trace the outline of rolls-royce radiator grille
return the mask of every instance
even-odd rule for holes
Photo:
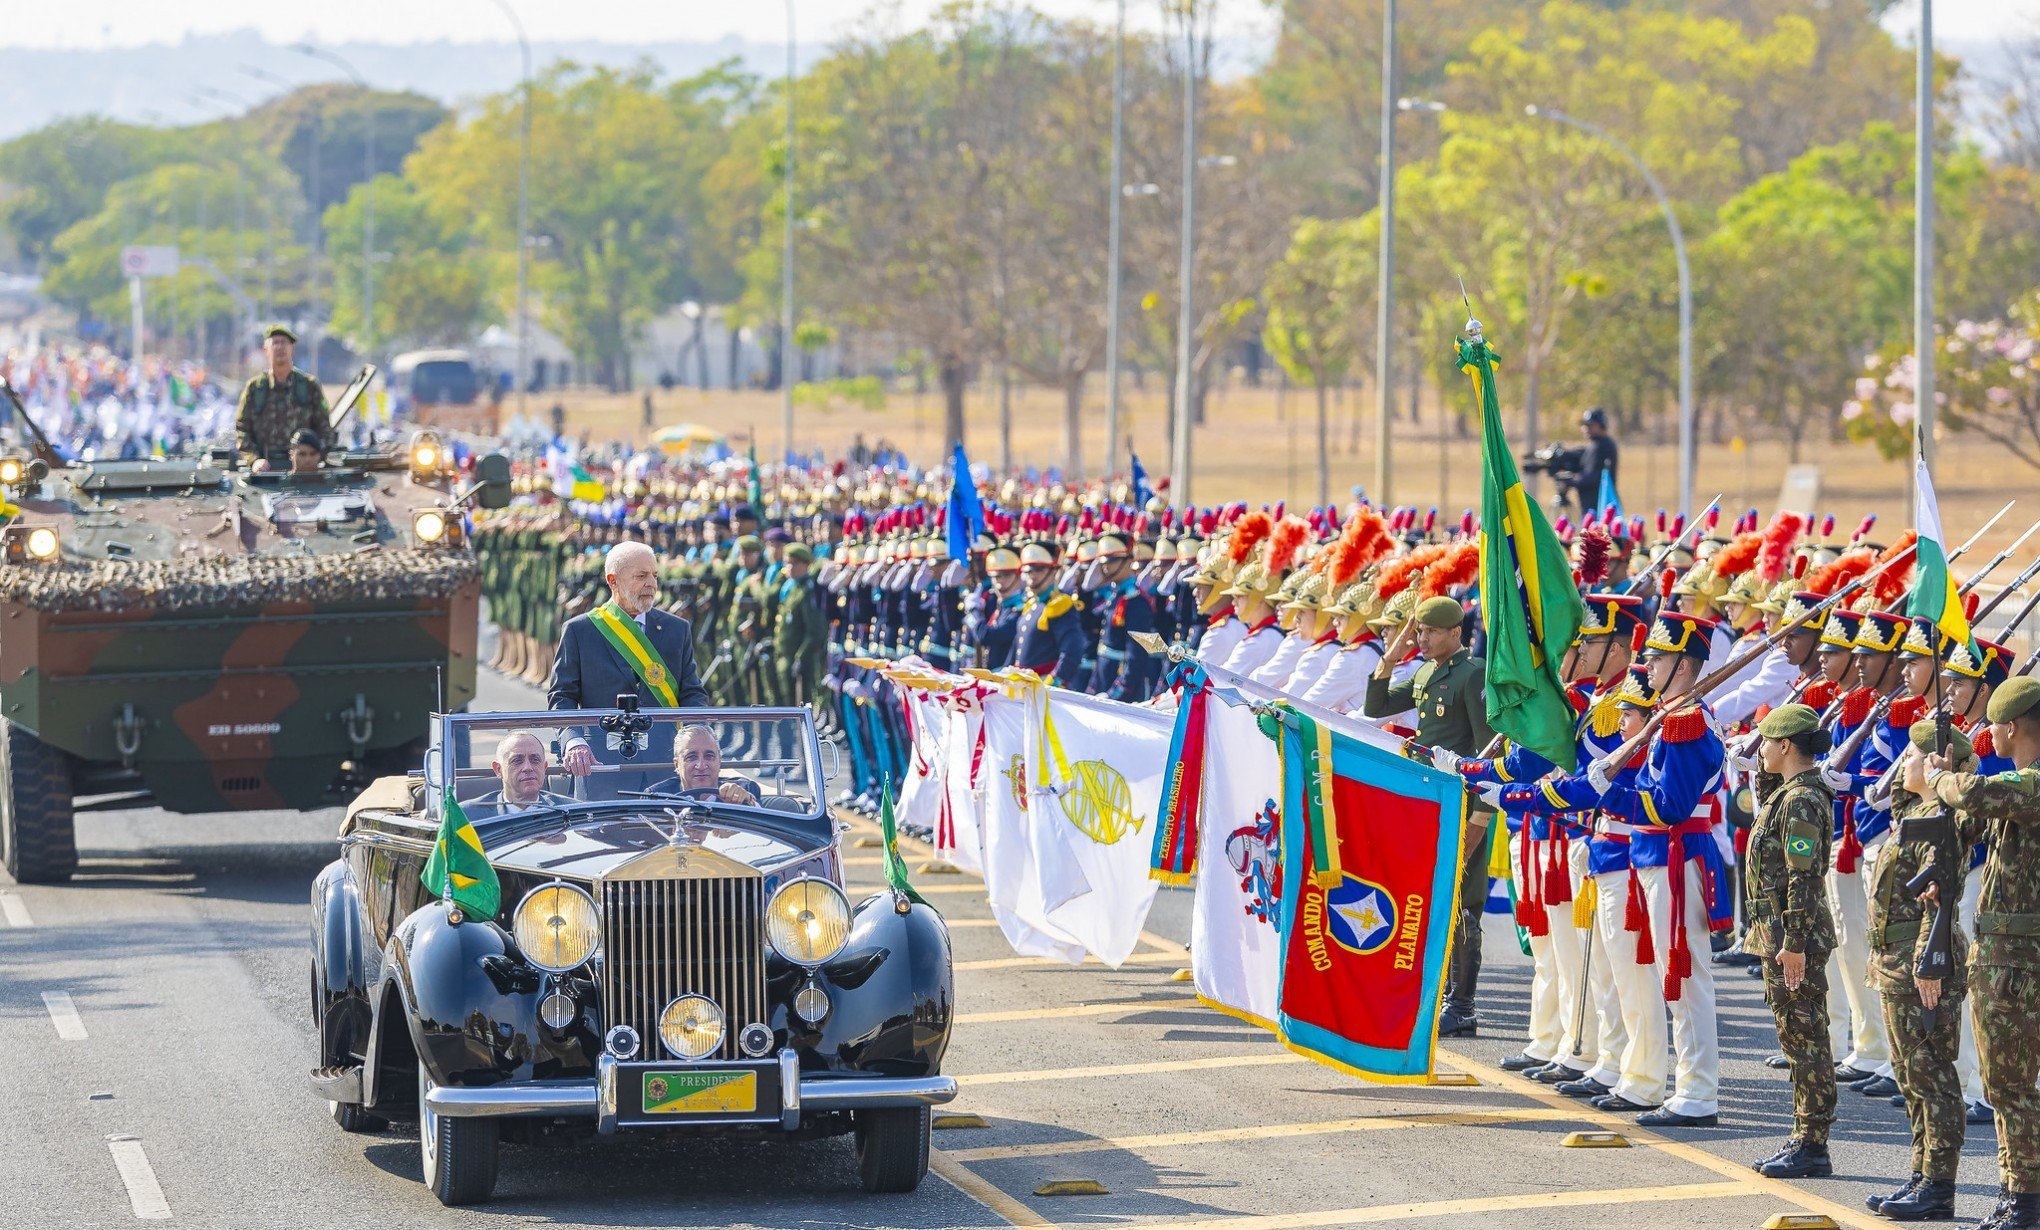
[[[620,1024],[634,1027],[642,1041],[641,1058],[671,1058],[660,1040],[659,1019],[664,1007],[683,994],[705,995],[722,1009],[726,1026],[722,1043],[711,1059],[739,1059],[738,1036],[745,1024],[766,1021],[762,881],[757,878],[610,881],[601,886],[604,969],[601,992],[606,1030]]]

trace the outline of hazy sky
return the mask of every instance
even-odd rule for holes
[[[352,0],[339,4],[237,0],[69,0],[59,4],[11,4],[0,46],[79,48],[173,42],[185,34],[254,29],[276,43],[310,38],[325,42],[497,41],[508,36],[508,24],[493,0]],[[532,37],[539,40],[712,41],[727,35],[768,43],[784,38],[784,4],[769,0],[511,0]],[[1952,40],[1988,39],[2003,33],[2009,25],[2040,23],[2040,0],[1935,0],[1936,36]],[[803,42],[828,39],[873,6],[870,0],[795,0]],[[1033,0],[1035,7],[1052,15],[1111,20],[1114,0]],[[1262,0],[1225,0],[1236,30],[1245,33],[1266,26],[1268,8]],[[894,0],[884,3],[903,25],[918,24],[941,0]],[[1129,0],[1130,20],[1143,28],[1157,24],[1158,0]],[[1916,23],[1916,6],[1908,2],[1893,15],[1892,27],[1909,33]]]

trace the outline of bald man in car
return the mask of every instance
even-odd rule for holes
[[[505,734],[497,745],[491,767],[500,781],[500,789],[463,805],[466,811],[490,807],[498,815],[533,807],[549,807],[571,802],[571,798],[546,791],[544,787],[549,768],[549,760],[544,742],[538,734],[529,730],[514,730]]]

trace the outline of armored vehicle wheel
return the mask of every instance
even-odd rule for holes
[[[498,1124],[490,1118],[458,1118],[435,1114],[428,1105],[428,1094],[434,1087],[421,1062],[419,1073],[419,1128],[423,1181],[444,1206],[459,1206],[485,1202],[491,1194],[498,1174]]]
[[[862,1188],[870,1193],[902,1193],[915,1191],[928,1170],[932,1114],[929,1106],[858,1111],[855,1116],[855,1147]]]
[[[67,881],[77,867],[70,758],[15,723],[0,721],[0,784],[0,861],[19,884]]]

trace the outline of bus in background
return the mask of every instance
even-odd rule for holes
[[[454,349],[419,350],[395,356],[391,363],[390,380],[396,416],[418,426],[430,426],[492,437],[498,433],[495,401],[484,392],[477,369],[469,351]]]

